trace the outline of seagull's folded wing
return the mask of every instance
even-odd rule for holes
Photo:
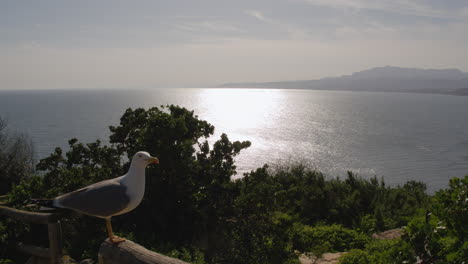
[[[113,179],[96,183],[86,187],[60,196],[55,199],[61,207],[71,209],[90,215],[100,217],[108,217],[114,215],[123,210],[128,206],[130,199],[126,192],[126,187]]]

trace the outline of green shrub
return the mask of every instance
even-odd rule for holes
[[[457,238],[460,245],[465,242],[468,238],[468,174],[463,178],[454,178],[450,180],[448,189],[437,191],[433,205],[434,214],[438,216],[444,223],[452,235]]]
[[[360,223],[358,229],[362,232],[368,235],[370,235],[376,232],[377,219],[372,215],[368,214],[367,214],[362,217],[361,216]]]
[[[343,255],[340,259],[340,264],[367,264],[372,263],[369,256],[368,252],[360,249],[351,249],[347,254]]]
[[[372,263],[384,263],[388,264],[407,263],[415,263],[416,259],[411,248],[409,244],[400,239],[393,240],[374,240],[366,245],[365,249],[369,254]]]
[[[425,262],[432,263],[461,263],[468,259],[468,244],[467,240],[468,234],[468,208],[467,204],[468,198],[468,175],[464,179],[454,178],[450,180],[449,188],[437,192],[432,202],[432,212],[428,212],[425,217],[418,217],[413,219],[408,225],[403,239],[409,243],[417,256]]]
[[[11,185],[19,183],[21,179],[28,177],[33,171],[34,156],[32,140],[24,134],[13,133],[7,129],[7,123],[0,115],[0,196],[6,193],[11,189]]]
[[[375,232],[403,226],[422,208],[427,208],[428,197],[425,184],[411,180],[402,186],[387,187],[383,181],[376,178],[364,179],[348,171],[347,177],[343,180],[339,178],[325,179],[324,175],[318,171],[312,170],[301,164],[293,164],[270,169],[268,173],[272,179],[270,186],[275,192],[277,206],[283,211],[298,218],[300,222],[309,225],[314,225],[318,222],[325,222],[329,224],[340,224],[348,228],[358,228],[368,234]]]
[[[361,178],[350,172],[343,179],[337,178],[328,179],[321,173],[299,163],[272,169],[267,165],[245,174],[243,178],[232,182],[231,177],[236,174],[235,157],[244,149],[250,147],[250,142],[233,142],[224,134],[211,146],[207,139],[214,134],[214,127],[185,108],[171,105],[159,108],[127,110],[121,118],[119,126],[111,127],[110,146],[101,145],[100,141],[84,144],[72,138],[69,142],[69,150],[65,152],[58,148],[36,166],[42,176],[24,177],[10,192],[8,197],[13,206],[21,207],[32,198],[51,198],[94,182],[124,174],[129,165],[128,160],[136,151],[146,150],[161,160],[158,166],[148,168],[145,198],[137,209],[127,214],[112,219],[116,232],[145,246],[194,263],[267,263],[271,264],[298,263],[294,250],[319,254],[332,251],[350,251],[343,259],[344,263],[415,263],[415,255],[427,262],[452,263],[460,262],[468,256],[466,203],[468,178],[451,180],[449,189],[438,192],[431,200],[425,192],[426,185],[412,180],[402,186],[388,187],[382,180]],[[69,215],[62,222],[66,250],[75,259],[95,258],[101,242],[106,236],[102,219]],[[0,259],[17,259],[5,248],[34,235],[29,226],[6,220],[0,220]],[[373,241],[368,237],[371,233],[397,227],[408,225],[407,232],[403,240],[385,241]],[[427,209],[433,212],[432,217],[420,217]]]
[[[188,249],[184,247],[185,248],[178,249],[174,249],[168,252],[166,255],[175,258],[194,264],[206,264],[205,260],[204,255],[200,250],[196,249]]]
[[[354,249],[350,250],[347,254],[340,258],[340,264],[354,264],[369,263],[390,264],[411,263],[415,263],[416,259],[408,243],[406,243],[399,239],[394,240],[373,240],[366,245],[364,249]]]
[[[304,252],[312,252],[317,255],[327,252],[340,251],[346,251],[355,248],[363,248],[370,240],[370,238],[364,234],[351,229],[347,229],[340,225],[332,225],[328,226],[324,225],[314,227],[298,224],[296,224],[293,229],[293,236],[292,240],[294,249]]]

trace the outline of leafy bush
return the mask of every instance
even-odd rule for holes
[[[168,256],[175,258],[194,264],[205,264],[204,254],[200,251],[196,249],[192,249],[183,248],[179,249],[173,249],[167,253],[165,254]]]
[[[241,150],[250,146],[250,142],[231,142],[225,134],[211,147],[206,140],[214,132],[214,127],[205,121],[200,120],[188,109],[170,105],[159,108],[127,110],[122,117],[119,126],[111,127],[110,146],[102,146],[100,141],[87,144],[79,143],[75,138],[69,141],[70,149],[65,153],[59,148],[37,165],[37,169],[44,172],[42,177],[36,177],[25,179],[14,188],[10,194],[10,200],[13,206],[22,206],[32,198],[52,198],[60,194],[74,190],[94,182],[122,175],[129,166],[129,160],[138,150],[145,150],[158,157],[161,165],[148,169],[145,198],[137,209],[123,216],[113,218],[114,228],[118,231],[125,233],[134,232],[136,241],[148,247],[163,248],[170,244],[174,248],[181,248],[187,245],[194,244],[209,253],[209,249],[216,247],[223,234],[222,229],[226,220],[232,218],[233,211],[232,206],[236,191],[230,177],[235,174],[234,158]],[[102,220],[86,217],[79,221],[78,216],[72,215],[62,223],[67,247],[72,257],[78,259],[92,255],[96,256],[98,246],[105,236]]]
[[[234,216],[226,222],[225,229],[226,235],[221,241],[226,243],[224,247],[218,249],[216,262],[225,263],[284,263],[294,258],[298,259],[293,255],[290,243],[289,231],[292,225],[292,218],[288,215],[284,213],[276,211],[277,207],[275,200],[275,188],[272,188],[273,178],[269,176],[267,165],[249,173],[245,174],[243,179],[233,182],[234,189],[238,190],[233,204]]]
[[[145,197],[139,207],[127,214],[112,219],[116,232],[149,248],[195,263],[298,263],[294,250],[311,251],[318,255],[327,251],[352,250],[344,259],[345,263],[387,263],[414,262],[415,255],[425,260],[454,263],[467,257],[466,224],[467,178],[451,180],[450,189],[439,192],[432,198],[425,193],[426,188],[423,183],[411,181],[402,186],[388,187],[383,180],[361,178],[350,172],[343,178],[327,178],[320,172],[299,164],[274,168],[267,165],[245,174],[243,178],[236,180],[230,178],[237,173],[234,158],[244,149],[250,147],[250,142],[231,142],[225,133],[211,146],[207,139],[214,134],[214,127],[185,108],[171,105],[158,108],[127,110],[121,118],[118,126],[111,127],[110,146],[102,145],[100,141],[84,144],[75,139],[69,140],[69,151],[58,148],[48,157],[39,162],[37,169],[42,172],[41,176],[21,177],[21,181],[9,192],[8,197],[13,206],[20,207],[28,203],[31,198],[51,198],[101,180],[121,175],[128,169],[130,157],[139,150],[145,150],[158,157],[161,164],[147,169]],[[95,258],[101,241],[106,237],[103,220],[71,214],[62,221],[66,249],[74,259]],[[32,227],[0,219],[0,259],[15,259],[6,249],[10,245],[37,236]],[[407,233],[404,239],[389,242],[373,241],[368,237],[371,233],[408,224]],[[433,216],[427,219],[420,214],[427,209],[433,211]]]
[[[313,225],[321,221],[328,223],[337,223],[349,228],[359,228],[367,233],[375,232],[403,226],[414,215],[422,208],[427,207],[427,201],[426,186],[421,183],[411,181],[402,186],[392,187],[386,187],[383,180],[379,181],[375,178],[363,179],[350,172],[345,180],[338,178],[326,180],[323,174],[315,170],[311,170],[299,163],[270,170],[269,174],[272,179],[269,187],[275,189],[276,201],[280,210],[297,217],[303,224]]]
[[[33,171],[33,146],[31,140],[25,135],[12,133],[7,130],[7,122],[0,117],[0,195],[4,194],[9,191],[12,185],[17,183],[22,179],[30,175]]]
[[[448,189],[438,191],[433,199],[432,206],[432,212],[428,212],[425,217],[421,217],[415,218],[408,224],[404,238],[411,246],[416,255],[425,262],[434,263],[461,263],[468,258],[468,244],[467,240],[468,230],[468,208],[467,204],[468,198],[468,175],[464,179],[454,178],[450,180]]]
[[[369,254],[367,251],[359,249],[351,249],[347,254],[343,255],[340,259],[340,264],[367,264],[372,263],[370,259]]]
[[[434,214],[438,216],[445,224],[452,235],[456,237],[459,243],[463,243],[468,237],[468,175],[463,178],[464,179],[454,178],[450,180],[448,189],[437,191],[435,198],[435,202],[433,205]]]
[[[373,240],[366,245],[364,249],[352,249],[346,254],[340,258],[340,264],[350,264],[373,263],[387,264],[408,263],[415,263],[416,259],[408,243],[405,242],[400,239],[394,240]]]
[[[321,225],[314,227],[299,224],[295,224],[293,231],[293,245],[294,249],[304,252],[312,252],[318,255],[327,252],[346,251],[355,248],[363,248],[370,240],[370,238],[364,234],[351,229],[344,228],[343,226],[334,224],[329,226],[325,225]]]

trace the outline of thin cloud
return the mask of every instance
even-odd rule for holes
[[[402,0],[385,1],[371,0],[302,0],[307,3],[312,5],[332,7],[335,8],[347,8],[367,10],[377,10],[406,15],[419,16],[425,17],[440,18],[451,18],[454,16],[449,12],[436,9],[420,1],[412,0],[414,1]]]
[[[266,18],[260,11],[252,10],[246,10],[245,13],[259,20],[265,22],[269,22],[269,23],[273,22],[271,20]]]
[[[19,3],[15,10],[0,8],[0,40],[0,89],[52,87],[113,87],[194,86],[235,81],[265,81],[293,79],[311,79],[339,75],[362,69],[380,65],[396,65],[412,67],[451,68],[456,67],[468,72],[468,37],[466,30],[468,23],[468,0],[439,1],[435,0],[392,1],[374,0],[306,0],[250,1],[243,0],[226,3],[207,1],[161,4],[156,7],[128,3],[117,9],[109,9],[107,3],[97,7],[96,12],[89,13],[83,8],[66,8],[58,15],[45,3],[40,13]]]
[[[286,33],[290,40],[291,39],[305,39],[309,37],[306,29],[305,31],[302,27],[292,24],[291,22],[273,19],[264,15],[262,12],[255,10],[246,10],[245,13],[257,19],[262,22],[272,25],[280,31]]]
[[[221,21],[197,21],[195,22],[180,22],[173,25],[175,28],[186,31],[197,32],[201,32],[205,31],[212,32],[236,32],[240,33],[244,31],[237,26],[229,23],[228,23]]]

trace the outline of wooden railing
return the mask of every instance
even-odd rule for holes
[[[0,205],[0,215],[4,215],[22,222],[47,225],[48,229],[49,248],[47,248],[19,243],[16,245],[16,249],[21,252],[31,256],[27,263],[41,263],[64,264],[69,264],[69,256],[63,256],[62,245],[62,236],[60,223],[59,219],[60,215],[53,213],[45,213],[24,211]],[[149,250],[129,240],[115,245],[106,240],[101,245],[98,256],[99,264],[189,264],[186,262],[165,256]]]
[[[47,225],[48,230],[49,248],[45,248],[31,245],[26,245],[22,243],[18,243],[16,246],[17,250],[31,256],[30,261],[27,261],[33,263],[43,261],[47,259],[49,263],[55,264],[58,263],[62,263],[63,252],[62,249],[62,236],[60,223],[58,215],[53,213],[44,213],[24,211],[4,206],[0,206],[0,214],[1,214],[22,222]]]
[[[155,252],[149,250],[133,242],[128,240],[121,243],[115,245],[106,240],[101,245],[98,256],[99,264],[190,264],[183,261],[159,254]]]

